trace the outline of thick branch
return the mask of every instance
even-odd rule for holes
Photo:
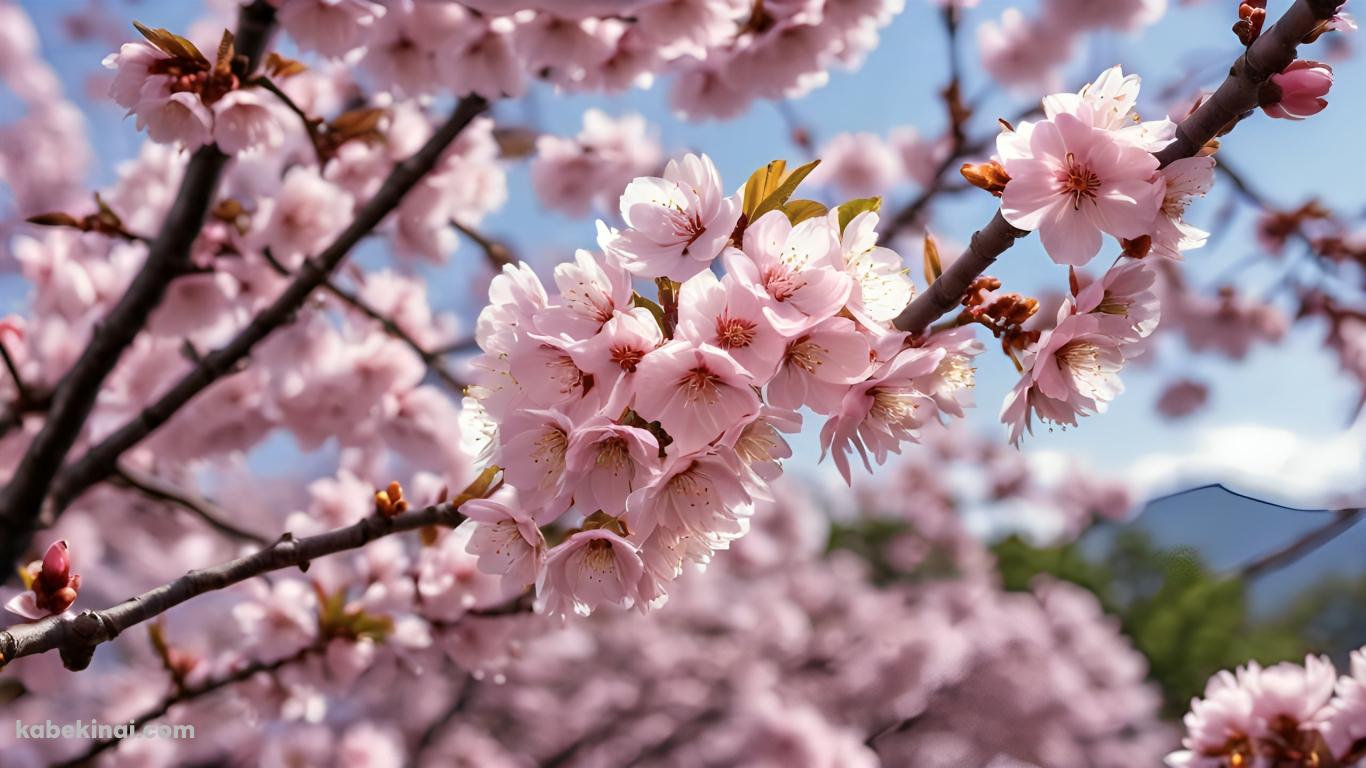
[[[278,328],[291,322],[310,295],[324,284],[350,251],[394,210],[409,191],[436,166],[442,154],[468,124],[488,107],[487,101],[474,95],[461,100],[450,116],[419,151],[395,167],[376,194],[357,213],[351,224],[323,252],[306,260],[291,284],[227,344],[203,357],[196,366],[153,403],[63,471],[54,485],[51,502],[53,519],[83,491],[109,475],[121,455],[169,420],[180,408],[213,383],[233,371],[258,344]]]
[[[112,480],[115,484],[132,489],[151,499],[168,503],[182,508],[192,513],[217,531],[233,538],[253,543],[263,547],[271,543],[265,538],[228,522],[228,514],[208,500],[180,489],[158,477],[121,463],[114,471]]]
[[[40,507],[63,462],[82,429],[104,381],[159,304],[170,282],[188,266],[191,248],[200,231],[227,158],[214,144],[199,148],[190,160],[178,193],[157,237],[149,246],[146,261],[125,294],[94,331],[91,339],[78,360],[56,385],[45,423],[28,447],[0,500],[0,568],[14,563],[26,547],[39,516]],[[250,68],[255,67],[263,52],[275,20],[274,6],[263,0],[240,9],[237,43]]]
[[[1155,155],[1163,167],[1179,159],[1194,156],[1211,140],[1257,106],[1260,86],[1295,60],[1297,46],[1319,23],[1333,17],[1342,0],[1295,0],[1294,4],[1241,55],[1215,93],[1177,126],[1176,139]],[[968,249],[931,288],[915,299],[896,321],[896,328],[915,334],[921,333],[935,320],[957,305],[967,285],[1018,239],[1029,233],[1006,224],[999,211],[987,226],[975,234]],[[940,290],[934,289],[953,272],[955,280]]]
[[[298,540],[287,534],[265,549],[213,567],[191,571],[179,578],[103,611],[88,610],[74,617],[55,616],[0,631],[0,667],[14,659],[57,649],[67,669],[80,670],[88,666],[96,647],[115,638],[123,631],[204,593],[219,590],[266,573],[295,566],[305,568],[312,560],[335,553],[356,549],[385,536],[432,526],[453,527],[464,519],[458,510],[473,495],[467,494],[453,501],[390,517],[372,515],[351,526]]]

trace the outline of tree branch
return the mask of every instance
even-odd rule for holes
[[[291,655],[267,662],[253,662],[232,673],[206,681],[193,687],[178,689],[153,708],[132,719],[134,730],[139,731],[148,723],[166,715],[174,706],[201,698],[213,692],[234,684],[248,680],[258,674],[275,672],[285,667],[300,663],[325,650],[325,644],[314,644],[305,647]],[[75,768],[88,765],[95,757],[119,744],[121,739],[114,738],[96,741],[82,753],[68,760],[55,764],[50,768]]]
[[[168,503],[187,510],[216,530],[233,538],[253,543],[263,547],[270,545],[270,541],[264,537],[236,526],[228,521],[228,515],[209,500],[189,493],[160,478],[132,467],[121,462],[115,469],[111,478],[114,484],[134,490],[151,499]]]
[[[262,574],[295,566],[305,569],[313,559],[358,548],[382,537],[432,526],[454,527],[464,519],[458,508],[471,499],[484,496],[497,486],[491,483],[495,469],[487,469],[457,499],[390,517],[374,514],[350,526],[298,540],[288,533],[260,551],[205,569],[193,570],[175,580],[102,611],[88,610],[76,616],[52,616],[33,623],[18,625],[0,632],[0,668],[17,658],[58,649],[65,667],[76,672],[87,667],[97,646],[113,639],[130,627],[148,620],[199,595],[231,586]]]
[[[1312,530],[1274,551],[1261,556],[1239,568],[1236,573],[1242,580],[1251,580],[1288,566],[1294,563],[1328,543],[1351,528],[1366,516],[1366,510],[1359,508],[1335,511],[1332,520]]]
[[[292,283],[228,343],[203,357],[194,368],[139,414],[62,471],[54,484],[48,521],[55,520],[66,507],[85,490],[112,472],[119,457],[170,419],[184,405],[247,358],[255,346],[280,327],[291,322],[312,293],[322,286],[354,247],[394,210],[407,193],[436,166],[445,150],[472,120],[487,109],[487,101],[475,95],[461,99],[449,117],[419,151],[394,167],[376,194],[358,211],[352,222],[331,244],[316,256],[305,260]],[[17,550],[27,545],[30,532],[26,532],[22,540],[9,548]]]
[[[1294,4],[1236,60],[1227,77],[1212,96],[1178,124],[1174,141],[1155,154],[1162,168],[1179,159],[1194,156],[1211,140],[1258,106],[1260,86],[1291,63],[1301,42],[1319,23],[1333,17],[1342,0],[1295,0]],[[956,306],[967,286],[1017,240],[1030,233],[1007,224],[998,211],[989,224],[973,236],[970,246],[931,288],[916,298],[895,321],[896,328],[915,334],[922,333],[933,321]],[[936,291],[936,287],[952,274],[952,281]]]
[[[155,241],[150,244],[145,263],[122,298],[97,327],[79,359],[56,385],[44,425],[30,444],[0,498],[0,566],[8,570],[28,545],[44,498],[92,410],[102,384],[160,302],[168,286],[189,262],[191,248],[201,229],[222,172],[229,158],[211,143],[197,150],[188,164],[180,189]],[[262,0],[241,8],[236,38],[239,50],[253,70],[263,53],[275,21],[274,6]]]
[[[378,311],[356,293],[340,286],[330,279],[323,283],[323,289],[357,312],[379,324],[385,333],[403,343],[419,356],[430,372],[443,382],[453,393],[462,394],[465,386],[446,366],[439,353],[426,348],[415,339],[392,318]],[[291,277],[292,273],[267,249],[263,254],[273,268],[283,276]]]

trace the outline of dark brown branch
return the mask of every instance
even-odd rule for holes
[[[1332,520],[1308,532],[1278,549],[1257,558],[1239,568],[1237,572],[1238,576],[1245,580],[1251,580],[1288,566],[1294,563],[1328,543],[1366,517],[1366,510],[1358,508],[1335,511],[1332,515]]]
[[[288,656],[268,662],[253,662],[229,674],[209,680],[192,687],[179,689],[153,708],[135,717],[132,721],[135,731],[139,731],[147,724],[164,716],[176,705],[196,700],[216,691],[234,684],[247,681],[258,674],[268,674],[304,661],[322,652],[326,646],[321,644],[307,646]],[[91,764],[94,758],[119,744],[120,738],[97,740],[82,753],[68,760],[54,764],[51,768],[77,768]]]
[[[463,393],[465,384],[454,376],[441,358],[441,353],[427,349],[398,324],[394,319],[378,311],[356,293],[340,286],[330,279],[323,283],[323,289],[360,314],[377,323],[386,334],[408,346],[423,362],[431,373],[439,379],[453,392],[459,394]],[[267,250],[263,253],[267,260],[276,271],[285,276],[292,276],[291,271]]]
[[[196,150],[188,165],[181,186],[142,267],[125,294],[94,331],[82,355],[56,385],[45,423],[29,446],[0,498],[0,568],[9,571],[28,545],[44,499],[92,409],[101,386],[158,305],[171,281],[182,273],[188,263],[193,242],[197,238],[228,157],[211,144]],[[240,9],[237,37],[238,50],[246,57],[248,68],[254,68],[264,50],[274,24],[274,6],[262,0]]]
[[[190,400],[241,364],[258,344],[276,330],[292,321],[314,291],[321,288],[348,253],[393,211],[408,192],[435,167],[443,153],[470,122],[487,108],[488,102],[476,95],[462,99],[447,119],[419,151],[396,166],[373,197],[357,213],[350,225],[326,248],[316,256],[305,260],[294,279],[270,305],[261,311],[230,342],[204,356],[195,367],[143,411],[62,471],[53,488],[49,519],[53,519],[87,488],[108,476],[120,456],[165,423]]]
[[[1194,156],[1213,138],[1230,128],[1237,120],[1258,106],[1260,86],[1291,63],[1301,42],[1319,23],[1333,17],[1342,0],[1295,0],[1294,4],[1240,56],[1216,92],[1178,125],[1175,140],[1155,155],[1163,167],[1179,159]],[[954,281],[940,290],[934,290],[944,278],[914,300],[896,321],[896,328],[915,334],[922,333],[935,320],[956,306],[967,286],[1017,240],[1029,233],[1007,224],[998,211],[989,224],[973,236],[970,246],[945,274],[954,273]]]
[[[0,631],[0,668],[14,659],[58,649],[66,668],[78,671],[88,666],[96,647],[113,639],[130,627],[155,617],[199,595],[224,588],[266,573],[292,567],[306,567],[312,560],[340,552],[356,549],[382,537],[432,526],[454,527],[464,519],[458,510],[463,503],[488,491],[482,476],[465,494],[451,502],[439,504],[389,517],[374,515],[350,526],[314,536],[297,539],[288,534],[264,549],[219,565],[189,572],[177,579],[103,611],[87,610],[74,617],[55,616]]]
[[[227,536],[264,547],[269,545],[270,541],[264,537],[241,528],[228,521],[228,514],[210,501],[180,489],[160,478],[120,463],[111,476],[112,483],[134,490],[151,499],[168,503],[189,511],[211,527]]]

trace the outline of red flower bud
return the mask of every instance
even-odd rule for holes
[[[1295,60],[1282,72],[1273,76],[1269,82],[1263,85],[1260,95],[1261,106],[1265,113],[1274,118],[1299,120],[1322,111],[1327,105],[1326,97],[1333,83],[1333,70],[1328,64],[1308,60]]]

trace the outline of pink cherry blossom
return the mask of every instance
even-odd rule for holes
[[[1156,327],[1160,318],[1160,305],[1154,290],[1156,275],[1144,261],[1122,256],[1100,279],[1089,284],[1078,293],[1070,310],[1078,314],[1091,314],[1099,318],[1109,333],[1118,338],[1138,339],[1149,336]]]
[[[564,486],[570,435],[573,431],[573,425],[566,416],[556,411],[527,411],[503,425],[501,460],[508,482],[521,493],[524,509],[534,510],[530,516],[539,520],[553,520],[569,506],[569,499]]]
[[[461,525],[472,527],[465,550],[478,558],[478,569],[485,573],[502,576],[510,583],[524,588],[532,586],[536,581],[545,558],[545,540],[535,521],[513,506],[486,499],[475,499],[463,504],[459,511],[469,519]]]
[[[840,133],[822,147],[819,153],[822,162],[811,175],[810,183],[831,185],[842,195],[848,197],[872,197],[886,194],[901,179],[899,158],[892,148],[878,136],[868,133]]]
[[[1191,415],[1203,408],[1209,399],[1209,387],[1198,381],[1183,379],[1172,383],[1163,390],[1156,404],[1158,412],[1167,419],[1181,419]]]
[[[659,472],[660,464],[658,440],[648,430],[612,423],[600,418],[577,428],[570,436],[566,454],[566,483],[576,505],[585,512],[602,511],[615,516],[625,512],[627,498],[634,491],[651,483]]]
[[[1203,247],[1208,237],[1207,233],[1185,222],[1184,215],[1187,207],[1193,198],[1205,196],[1212,187],[1215,163],[1214,157],[1197,157],[1178,159],[1161,170],[1159,183],[1162,189],[1162,200],[1156,220],[1151,230],[1153,254],[1180,260],[1182,251]]]
[[[735,424],[752,419],[759,410],[760,402],[751,385],[746,371],[725,352],[709,345],[697,345],[684,341],[673,341],[648,354],[639,364],[636,376],[635,410],[648,421],[658,421],[674,442],[668,448],[675,455],[685,455],[706,446]]]
[[[602,260],[584,250],[578,250],[574,261],[557,264],[554,273],[554,280],[560,291],[560,303],[547,309],[540,317],[538,324],[543,333],[558,335],[570,339],[585,339],[597,334],[606,322],[618,312],[629,312],[632,307],[632,289],[630,275],[616,263]]]
[[[110,86],[109,96],[119,105],[132,111],[141,100],[144,87],[148,80],[154,77],[148,69],[157,62],[169,59],[168,55],[147,43],[139,41],[122,45],[117,53],[110,54],[102,61],[103,67],[116,71]]]
[[[844,269],[853,278],[853,289],[845,307],[866,328],[875,332],[884,332],[888,323],[896,318],[906,307],[914,296],[914,286],[907,274],[901,257],[891,249],[878,245],[877,227],[880,219],[876,212],[866,211],[851,219],[840,235],[840,244]],[[837,226],[837,212],[831,212],[832,222]]]
[[[366,32],[385,11],[383,5],[367,0],[281,0],[279,11],[280,23],[300,46],[308,50],[315,50],[327,57],[340,57],[362,44]]]
[[[648,537],[659,525],[678,532],[685,532],[709,544],[712,549],[724,548],[726,542],[744,535],[748,529],[748,519],[753,513],[751,497],[738,477],[729,457],[718,454],[683,455],[672,460],[655,482],[633,494],[628,502],[626,518],[634,535],[641,538]]]
[[[698,345],[706,344],[725,351],[741,366],[754,384],[760,386],[771,380],[783,357],[788,340],[774,328],[763,311],[764,304],[749,287],[742,285],[731,275],[719,280],[711,271],[703,271],[686,281],[680,290],[679,305],[678,335]]]
[[[1104,315],[1092,314],[1066,314],[1055,328],[1044,333],[1035,349],[1024,362],[1024,373],[1007,398],[1002,408],[1002,421],[1010,427],[1012,443],[1018,444],[1026,428],[1032,432],[1031,413],[1046,422],[1075,426],[1079,415],[1104,412],[1110,401],[1125,389],[1118,375],[1125,361],[1124,342],[1106,329],[1108,324]]]
[[[284,139],[283,128],[273,109],[257,91],[234,90],[212,104],[212,111],[214,116],[213,141],[226,154],[234,155],[249,150],[280,146]]]
[[[167,94],[146,95],[144,88],[144,95],[131,110],[137,115],[137,130],[145,130],[153,141],[169,144],[177,144],[188,149],[195,149],[212,140],[213,116],[197,94],[186,91]]]
[[[587,615],[595,609],[605,605],[627,607],[638,598],[644,567],[638,548],[620,535],[604,528],[578,531],[550,550],[541,581],[536,588],[543,602],[545,613],[552,616]]]
[[[335,237],[351,220],[352,201],[349,195],[336,186],[319,176],[316,170],[298,166],[288,171],[268,210],[262,212],[264,223],[258,236],[261,242],[270,246],[275,256],[289,264],[313,255]]]
[[[725,263],[729,273],[765,300],[764,314],[779,332],[791,336],[833,316],[842,308],[853,290],[853,279],[843,271],[838,235],[825,217],[807,219],[794,226],[782,211],[773,211],[752,222],[745,230],[743,252],[732,249],[725,251]]]
[[[1262,109],[1269,117],[1296,120],[1301,120],[1320,112],[1327,106],[1326,96],[1333,85],[1333,69],[1327,64],[1309,60],[1296,60],[1280,73],[1272,76],[1262,100]]]
[[[775,407],[794,410],[805,404],[820,413],[831,413],[838,408],[849,387],[865,379],[872,366],[873,356],[868,337],[859,332],[853,321],[834,316],[787,342],[779,369],[768,386],[768,401]]]
[[[568,350],[574,364],[582,371],[592,375],[596,386],[613,393],[606,408],[626,407],[630,403],[635,391],[638,370],[641,362],[664,342],[659,324],[648,309],[637,308],[626,312],[618,312],[602,326],[601,331],[592,338],[570,345]]]
[[[476,93],[489,98],[507,97],[516,98],[524,92],[525,84],[511,41],[511,32],[514,26],[509,18],[471,19],[466,34],[436,49],[438,73],[458,95]]]
[[[670,160],[662,178],[637,178],[628,185],[621,198],[620,210],[628,228],[611,236],[605,246],[618,257],[626,268],[639,277],[665,277],[681,282],[707,268],[729,240],[740,214],[739,199],[724,194],[719,174],[709,157],[689,154],[680,161]]]
[[[997,144],[1003,166],[1011,179],[1002,197],[1002,216],[1016,228],[1039,231],[1045,248],[1056,263],[1080,266],[1088,262],[1101,248],[1103,232],[1118,238],[1134,238],[1148,233],[1160,204],[1160,188],[1151,181],[1157,170],[1157,160],[1147,151],[1117,139],[1111,132],[1093,127],[1067,112],[1036,124],[1022,123],[1016,131],[1001,134]]]
[[[847,484],[851,482],[848,454],[851,448],[857,451],[870,473],[869,451],[879,465],[891,454],[899,454],[902,442],[917,440],[917,430],[926,420],[926,416],[916,412],[933,402],[926,393],[917,388],[915,380],[935,372],[947,353],[944,349],[905,349],[866,381],[851,388],[821,430],[822,459],[829,452]]]

